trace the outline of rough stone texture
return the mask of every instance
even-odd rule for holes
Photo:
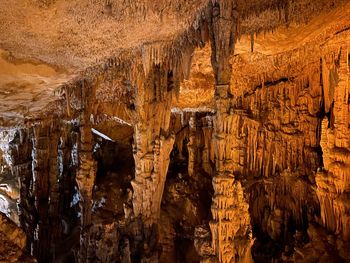
[[[350,4],[340,0],[261,1],[257,0],[177,1],[74,1],[24,1],[0,2],[0,154],[0,209],[23,230],[18,229],[1,214],[4,261],[27,261],[26,253],[33,255],[39,262],[282,262],[349,262],[350,213],[349,50]]]
[[[25,253],[26,239],[25,233],[6,217],[4,214],[0,213],[0,220],[1,232],[0,230],[1,251],[0,262],[37,262],[34,258]]]
[[[134,136],[134,154],[136,174],[135,179],[132,183],[134,192],[133,203],[134,217],[141,215],[146,225],[150,226],[159,220],[160,207],[169,161],[169,156],[173,147],[174,139],[169,130],[171,101],[175,91],[172,76],[158,68],[155,67],[150,80],[153,85],[146,85],[144,88],[140,87],[136,103],[137,122],[135,127]],[[153,88],[153,90],[148,89]]]
[[[345,240],[349,241],[350,237],[349,221],[350,219],[350,204],[348,199],[349,193],[349,180],[350,172],[349,167],[350,161],[348,152],[349,148],[349,61],[348,46],[341,46],[338,54],[331,54],[335,57],[330,56],[324,59],[322,64],[323,68],[323,78],[325,99],[325,110],[329,115],[322,120],[322,131],[320,144],[322,148],[323,155],[324,169],[317,172],[316,178],[317,194],[320,202],[321,216],[322,223],[328,230],[341,236]]]

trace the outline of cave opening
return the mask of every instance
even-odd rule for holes
[[[112,134],[111,138],[97,129],[93,129],[94,137],[93,155],[97,165],[97,172],[95,184],[98,186],[115,176],[114,181],[131,181],[134,171],[134,162],[132,146],[133,138],[133,129],[129,125],[114,123],[112,124],[108,123],[104,128],[103,124],[101,130],[109,131],[108,134]],[[126,186],[124,182],[123,187],[129,187],[130,185]],[[120,180],[120,178],[125,178],[124,180]]]
[[[123,247],[128,240],[126,238],[122,230],[123,224],[119,222],[124,222],[126,215],[126,211],[130,211],[132,194],[131,180],[133,179],[135,167],[133,155],[132,141],[133,129],[129,125],[112,122],[101,124],[95,129],[94,134],[93,156],[97,167],[95,184],[93,190],[92,219],[95,222],[91,229],[91,239],[94,241],[89,245],[91,246],[89,258],[95,261],[110,262],[118,260]]]
[[[199,262],[199,256],[194,246],[194,233],[195,229],[198,225],[207,224],[211,218],[211,214],[210,207],[213,193],[213,189],[211,181],[211,175],[204,168],[203,162],[208,161],[203,155],[203,151],[208,151],[204,136],[203,129],[208,128],[205,120],[211,114],[204,112],[184,112],[180,114],[173,112],[173,119],[182,118],[182,126],[175,129],[176,133],[176,139],[170,157],[170,162],[163,195],[161,208],[160,229],[160,241],[163,251],[161,257],[161,261],[166,259],[170,262]],[[213,164],[209,164],[212,168]]]
[[[98,198],[103,203],[110,199],[106,205],[110,204],[114,207],[118,206],[119,213],[122,213],[122,204],[131,189],[131,185],[130,183],[134,175],[134,171],[135,167],[134,162],[132,146],[132,135],[133,137],[132,129],[126,125],[119,125],[116,129],[118,130],[113,133],[113,139],[107,136],[103,137],[96,135],[94,137],[94,146],[93,155],[97,165],[97,169],[94,190],[94,198],[96,202]],[[112,207],[105,209],[110,209],[114,211]]]

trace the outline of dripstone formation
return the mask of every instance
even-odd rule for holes
[[[350,262],[350,2],[343,0],[160,0],[122,0],[70,1],[14,0],[0,3],[0,262],[161,262],[173,263],[294,262]]]

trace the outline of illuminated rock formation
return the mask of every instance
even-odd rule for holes
[[[153,80],[155,83],[151,83],[150,87],[154,85],[152,93],[147,90],[148,86],[143,90],[139,90],[136,100],[137,108],[136,107],[137,121],[134,134],[134,154],[136,174],[135,179],[132,183],[134,192],[133,201],[133,210],[136,217],[141,215],[146,225],[150,226],[159,220],[160,204],[162,197],[166,175],[168,169],[170,153],[173,147],[174,137],[170,134],[169,127],[171,111],[170,111],[172,96],[174,93],[172,79],[166,72],[160,72],[160,69],[155,69]],[[156,78],[160,79],[157,82]]]
[[[248,212],[248,205],[245,199],[241,182],[235,179],[243,173],[244,152],[240,150],[245,148],[245,136],[244,131],[240,125],[240,115],[235,114],[228,104],[229,100],[228,85],[221,85],[216,87],[217,91],[217,106],[218,110],[214,124],[214,143],[215,155],[216,173],[213,179],[213,184],[214,192],[212,208],[213,221],[210,224],[212,235],[212,246],[218,258],[219,262],[230,262],[234,260],[238,260],[242,262],[247,262],[251,261],[250,248],[253,243],[250,227],[250,216]]]
[[[350,219],[350,204],[348,198],[350,188],[349,181],[350,172],[349,167],[350,161],[348,153],[349,149],[349,65],[349,60],[348,45],[340,47],[338,53],[332,53],[327,57],[323,58],[322,64],[323,74],[323,85],[325,97],[325,109],[328,114],[323,120],[321,130],[322,130],[320,146],[322,147],[324,168],[319,170],[316,176],[317,193],[320,203],[322,225],[328,230],[341,236],[345,240],[349,241],[350,237],[349,221]]]
[[[149,0],[45,1],[13,0],[0,5],[0,212],[2,262],[32,262],[34,256],[38,262],[278,262],[337,262],[350,261],[349,245],[350,241],[350,104],[349,27],[350,5],[344,0],[303,0],[297,1],[223,0],[155,1]]]

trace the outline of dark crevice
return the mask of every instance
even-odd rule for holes
[[[274,81],[268,81],[264,82],[264,86],[267,87],[278,85],[278,84],[283,83],[290,81],[290,78],[284,77],[283,77],[279,79]],[[262,88],[262,84],[261,84],[256,87],[258,89]]]
[[[270,87],[275,86],[281,83],[285,83],[292,80],[292,78],[283,77],[275,81],[267,81],[262,84],[255,86],[251,92],[245,92],[244,95],[245,98],[253,94],[256,90],[261,89],[264,87]]]
[[[345,28],[340,30],[335,33],[335,35],[337,35],[346,31],[350,30],[350,26],[349,26],[345,27]]]
[[[195,227],[202,224],[207,224],[210,219],[211,215],[210,207],[213,193],[212,180],[211,176],[203,170],[200,156],[203,151],[204,143],[203,131],[196,120],[195,143],[189,137],[194,135],[189,133],[189,124],[184,124],[176,134],[182,138],[182,145],[181,153],[176,142],[170,155],[170,162],[163,195],[161,209],[161,221],[160,225],[163,230],[168,228],[172,229],[173,237],[167,237],[167,230],[161,235],[166,237],[162,242],[162,248],[163,252],[159,262],[166,259],[169,263],[176,262],[184,262],[195,263],[199,262],[199,256],[194,246],[194,235]],[[197,155],[194,166],[194,175],[190,176],[189,171],[189,159],[190,155],[188,145],[191,141],[191,150],[196,151]],[[203,113],[196,113],[195,119],[197,120],[208,115]]]

